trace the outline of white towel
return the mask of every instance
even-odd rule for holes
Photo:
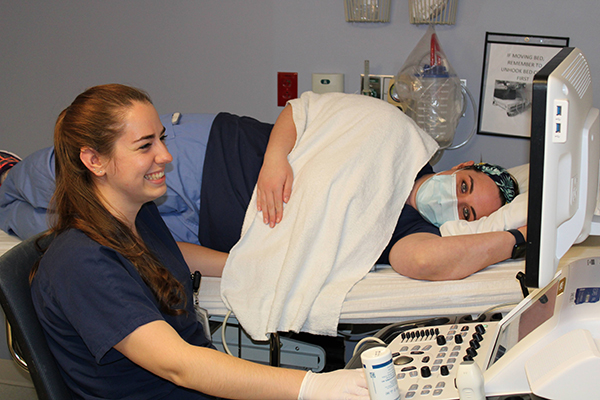
[[[418,171],[424,166],[437,149],[437,144],[408,117],[387,102],[365,96],[337,93],[317,94],[309,92],[290,102],[298,135],[295,146],[289,156],[294,175],[292,195],[285,208],[282,222],[272,229],[263,223],[261,214],[256,211],[256,188],[248,208],[240,240],[231,251],[223,272],[221,294],[224,302],[253,339],[265,340],[267,333],[281,331],[307,332],[315,334],[335,335],[342,304],[347,293],[372,267],[389,241]]]

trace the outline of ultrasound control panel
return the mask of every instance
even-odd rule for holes
[[[460,363],[464,361],[473,361],[478,364],[481,370],[485,369],[485,363],[494,346],[497,327],[497,322],[458,323],[427,328],[417,328],[403,332],[394,339],[388,346],[391,352],[402,399],[458,399],[458,391],[455,385],[456,372]]]

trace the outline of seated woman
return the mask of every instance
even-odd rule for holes
[[[324,374],[270,367],[252,363],[218,352],[206,337],[205,327],[195,319],[190,271],[176,243],[161,218],[153,201],[166,193],[165,170],[173,158],[164,145],[165,130],[148,96],[139,90],[120,85],[105,85],[87,90],[59,115],[55,130],[56,189],[52,203],[56,213],[49,232],[57,235],[32,272],[32,299],[52,351],[68,386],[78,398],[203,399],[215,396],[226,398],[283,399],[347,398],[368,400],[363,370],[341,370]]]
[[[220,275],[229,251],[239,239],[244,216],[255,186],[262,194],[258,205],[265,208],[265,222],[273,226],[283,217],[283,204],[290,196],[293,177],[284,156],[294,142],[296,134],[291,104],[283,110],[274,127],[247,117],[238,117],[224,112],[218,115],[186,114],[179,117],[167,115],[160,118],[169,136],[166,142],[175,159],[173,168],[166,170],[168,193],[155,201],[167,225],[180,244],[197,253],[188,263],[194,263],[196,259],[211,260],[210,275]],[[389,264],[402,275],[422,279],[459,279],[487,266],[510,257],[516,239],[509,233],[501,232],[457,239],[440,237],[438,226],[450,219],[474,220],[490,214],[504,204],[511,201],[518,192],[516,183],[502,167],[467,162],[436,175],[428,164],[418,174],[412,191],[396,225],[393,236],[377,262]],[[28,157],[12,169],[0,191],[0,220],[5,231],[24,237],[45,229],[47,202],[53,190],[53,149],[45,149]],[[287,148],[279,148],[280,143],[287,144]],[[264,196],[268,192],[270,201]]]

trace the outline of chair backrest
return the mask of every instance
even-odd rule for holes
[[[17,245],[0,257],[0,304],[12,329],[12,335],[22,353],[21,356],[26,363],[34,384],[39,400],[52,399],[62,400],[73,398],[61,375],[56,362],[49,348],[41,325],[37,317],[32,301],[29,282],[29,272],[41,254],[36,245],[37,235]],[[41,247],[45,249],[52,239],[49,235],[40,242]]]

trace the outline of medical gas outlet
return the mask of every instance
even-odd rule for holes
[[[387,101],[389,89],[394,80],[394,75],[368,75],[368,86],[365,86],[364,79],[365,74],[361,74],[360,79],[360,87],[364,89],[363,94],[383,100]]]

